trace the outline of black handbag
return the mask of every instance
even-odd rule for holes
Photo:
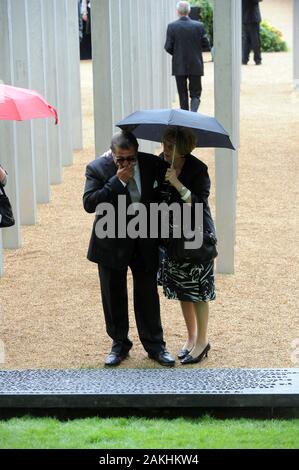
[[[216,258],[218,254],[217,247],[217,241],[216,236],[212,233],[208,232],[204,232],[203,237],[202,246],[199,248],[185,248],[185,241],[193,241],[184,237],[184,235],[180,238],[176,238],[172,237],[167,240],[166,244],[167,254],[171,260],[182,262],[188,262],[196,264],[206,263],[211,261]]]
[[[14,225],[15,223],[11,205],[9,199],[6,194],[3,186],[0,182],[0,189],[3,194],[0,193],[0,228],[9,227]]]

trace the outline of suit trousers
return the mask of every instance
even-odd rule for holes
[[[176,80],[178,93],[179,94],[180,106],[181,109],[189,110],[188,84],[189,80],[189,86],[190,102],[191,100],[190,107],[191,111],[197,112],[200,103],[200,99],[202,91],[201,75],[175,75]]]
[[[260,33],[260,28],[259,23],[251,23],[249,24],[243,24],[242,29],[242,63],[247,64],[249,60],[250,51],[253,50],[254,56],[254,60],[256,64],[261,64],[261,56]]]
[[[159,298],[157,288],[157,270],[146,270],[138,255],[138,250],[135,252],[129,265],[132,271],[134,308],[136,323],[140,340],[145,350],[151,354],[157,354],[165,349],[165,343],[163,340],[163,332],[161,323]],[[132,348],[132,343],[128,337],[129,328],[128,309],[127,276],[127,272],[128,268],[120,269],[115,269],[102,265],[98,265],[102,299],[104,313],[106,325],[106,331],[113,341],[112,351],[119,353],[126,353]]]

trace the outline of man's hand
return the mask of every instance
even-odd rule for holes
[[[134,173],[134,165],[130,164],[128,166],[124,167],[119,167],[119,168],[116,174],[119,179],[125,183],[129,183],[127,182],[133,177]]]
[[[87,22],[88,20],[88,15],[86,14],[82,14],[82,18],[84,22]]]

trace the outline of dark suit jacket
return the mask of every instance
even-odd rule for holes
[[[259,23],[261,20],[261,16],[259,6],[259,2],[262,0],[242,0],[242,23],[245,24]]]
[[[186,160],[179,176],[178,177],[179,181],[187,188],[191,191],[192,199],[192,204],[197,203],[203,203],[203,231],[214,233],[216,236],[215,228],[210,209],[208,199],[210,192],[210,180],[208,172],[208,168],[201,160],[190,154],[185,156]],[[172,195],[171,202],[176,202],[183,203],[177,190],[172,187],[171,190]],[[171,166],[163,160],[163,153],[159,157],[163,162],[164,169],[162,174],[163,180],[167,169]]]
[[[203,64],[202,51],[210,49],[208,37],[205,31],[203,23],[196,21],[184,16],[173,22],[168,25],[165,49],[168,53],[172,55],[172,75],[204,75],[204,68]]]
[[[137,243],[139,253],[142,258],[142,264],[145,269],[156,269],[158,264],[158,239],[147,238],[134,240],[127,236],[124,238],[107,238],[101,239],[96,236],[95,229],[96,224],[99,219],[104,216],[96,215],[93,226],[87,257],[90,261],[101,264],[116,269],[126,268],[131,260]],[[105,202],[111,203],[115,210],[115,217],[116,235],[118,226],[118,195],[125,195],[126,203],[126,208],[130,205],[131,201],[130,195],[128,190],[120,181],[116,175],[117,169],[111,154],[106,154],[98,158],[86,166],[86,180],[83,198],[84,209],[89,213],[94,213],[98,204]],[[158,187],[154,188],[159,180],[159,169],[160,163],[158,158],[152,155],[139,152],[138,159],[140,171],[141,185],[141,201],[147,208],[151,202],[156,202]],[[134,217],[132,216],[127,216],[127,223]]]

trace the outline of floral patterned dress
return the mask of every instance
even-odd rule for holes
[[[158,285],[162,286],[164,295],[169,299],[196,302],[202,301],[207,302],[216,299],[214,277],[214,260],[201,264],[196,264],[188,262],[181,262],[171,259],[167,253],[166,244],[162,242],[159,249],[160,253],[160,263],[158,273]],[[200,173],[196,177],[195,181],[190,183],[188,180],[188,175],[196,166],[195,157],[191,156],[186,161],[179,177],[180,181],[191,190],[192,198],[196,193],[200,202],[201,200],[201,194]],[[166,203],[170,204],[176,201],[181,201],[176,190],[166,184],[162,192],[164,202],[166,193],[168,195]],[[208,210],[207,215],[210,219],[210,227],[213,226],[207,201],[208,192],[205,196],[205,203]],[[205,177],[209,183],[209,179],[207,171],[206,167]]]

